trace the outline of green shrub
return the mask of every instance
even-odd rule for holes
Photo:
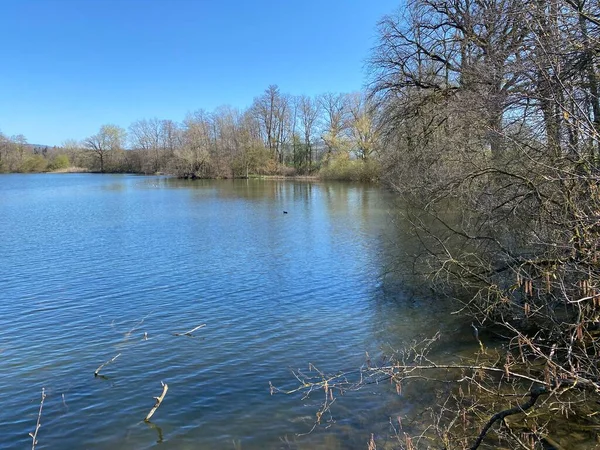
[[[66,169],[70,167],[70,163],[68,155],[64,154],[59,154],[54,157],[51,162],[48,166],[48,170],[61,170]]]
[[[22,164],[20,165],[19,170],[21,172],[43,172],[47,170],[48,162],[43,156],[39,155],[32,155],[27,157],[26,157]]]

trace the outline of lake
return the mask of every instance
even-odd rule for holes
[[[332,420],[310,432],[322,395],[318,393],[304,400],[301,393],[270,395],[269,384],[290,389],[298,384],[290,370],[314,365],[325,372],[359,368],[365,361],[365,351],[374,356],[437,332],[456,333],[457,323],[448,321],[448,308],[435,299],[418,295],[395,271],[410,263],[402,258],[415,244],[397,214],[397,197],[373,185],[267,180],[182,181],[164,177],[85,174],[0,175],[0,448],[28,448],[38,415],[42,387],[46,394],[36,448],[136,449],[158,446],[175,449],[366,448],[371,432],[384,441],[389,434],[389,418],[408,413],[415,403],[426,401],[416,395],[397,396],[387,383],[341,396],[332,408]],[[170,386],[166,397],[149,424],[142,421],[162,391],[161,380]],[[118,358],[94,377],[97,367],[119,354]],[[180,334],[206,323],[190,336]],[[472,340],[467,328],[464,341]]]

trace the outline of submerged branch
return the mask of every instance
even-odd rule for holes
[[[107,365],[112,363],[122,354],[120,353],[118,354],[110,360],[102,364],[95,370],[94,375],[96,377],[98,376],[101,369]]]
[[[536,402],[539,396],[548,393],[548,390],[544,387],[533,388],[529,393],[529,399],[522,404],[509,409],[504,410],[493,415],[486,424],[480,433],[470,450],[475,450],[479,447],[489,430],[496,421],[501,420],[508,416],[524,412],[533,406]]]
[[[192,333],[197,330],[206,326],[206,324],[202,324],[188,331],[181,333],[173,333],[174,336],[179,336],[183,335],[193,337]]]
[[[44,400],[46,399],[45,388],[42,388],[41,400],[38,415],[37,421],[35,429],[33,433],[29,433],[29,435],[32,439],[32,450],[35,450],[35,447],[38,442],[37,439],[37,435],[39,430],[41,426],[41,418]]]
[[[153,397],[157,400],[155,404],[144,419],[145,422],[148,422],[162,403],[165,397],[168,390],[168,385],[165,383],[161,381],[163,388],[162,394],[158,397]]]

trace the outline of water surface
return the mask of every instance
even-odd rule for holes
[[[0,445],[4,449],[30,446],[43,386],[47,392],[37,448],[127,449],[160,446],[168,448],[280,448],[288,441],[301,448],[365,448],[371,432],[384,430],[389,417],[411,408],[411,399],[397,399],[386,385],[354,393],[341,399],[332,410],[336,422],[302,437],[311,427],[320,398],[302,399],[300,395],[269,395],[269,382],[286,388],[295,386],[290,370],[314,364],[323,370],[357,368],[364,362],[366,350],[372,355],[436,331],[445,312],[443,305],[414,295],[388,272],[413,239],[395,218],[396,199],[375,186],[260,180],[180,181],[167,178],[118,175],[0,175]],[[161,380],[170,385],[165,401],[148,425],[142,421],[161,391]],[[120,353],[120,357],[101,371],[105,378],[93,376],[96,367]],[[207,324],[192,336],[173,336],[202,324]]]

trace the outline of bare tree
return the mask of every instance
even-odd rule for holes
[[[0,172],[7,171],[9,170],[7,159],[10,149],[10,142],[8,138],[4,134],[0,132]]]
[[[270,85],[265,91],[262,96],[256,98],[251,108],[260,125],[262,135],[266,146],[271,153],[274,159],[283,164],[283,145],[288,141],[289,137],[290,106],[288,96],[282,95],[277,85]]]
[[[25,158],[25,154],[27,150],[27,143],[28,145],[27,139],[24,135],[21,134],[13,136],[10,139],[13,144],[14,149],[16,153],[17,159],[17,164],[22,165]]]
[[[321,110],[319,101],[304,95],[300,97],[298,107],[299,109],[298,113],[301,126],[304,143],[304,146],[308,163],[308,171],[311,172],[313,167],[314,149],[313,149],[317,133],[317,127]]]
[[[103,174],[105,170],[105,164],[110,155],[122,149],[126,138],[126,131],[122,128],[118,126],[109,124],[101,126],[101,127],[98,133],[85,139],[83,143],[84,147],[94,154],[98,159],[100,163],[100,170]]]
[[[162,151],[166,154],[167,158],[172,157],[176,148],[180,147],[182,140],[182,135],[180,126],[175,122],[171,120],[167,119],[161,121],[161,143]]]
[[[375,119],[376,105],[370,101],[370,97],[365,93],[358,92],[348,95],[348,108],[349,114],[347,127],[351,132],[354,146],[359,158],[366,160],[371,158],[376,149],[377,140],[378,134],[377,123]]]
[[[130,126],[128,135],[133,149],[141,150],[146,154],[151,155],[152,162],[151,169],[144,171],[159,172],[162,164],[163,136],[163,121],[156,118],[144,119],[133,122]]]
[[[472,2],[464,0],[445,2],[434,0],[414,0],[409,3],[406,16],[387,16],[379,23],[381,41],[372,58],[373,86],[378,92],[387,94],[388,98],[403,97],[407,90],[414,90],[431,97],[449,98],[461,90],[463,99],[468,100],[471,110],[477,109],[479,120],[486,129],[486,140],[493,155],[501,155],[503,148],[503,118],[513,107],[517,107],[513,93],[520,92],[524,84],[530,82],[521,69],[523,43],[529,32],[523,27],[522,2],[515,0],[496,0],[488,2]]]
[[[88,164],[87,152],[83,148],[83,143],[79,141],[72,139],[67,139],[61,143],[60,147],[61,151],[65,153],[68,157],[71,164],[76,167],[86,167]]]
[[[347,139],[344,133],[347,131],[348,118],[348,97],[346,94],[334,93],[325,93],[318,97],[319,104],[324,113],[324,132],[321,136],[327,149],[327,154],[330,155],[347,149]]]

